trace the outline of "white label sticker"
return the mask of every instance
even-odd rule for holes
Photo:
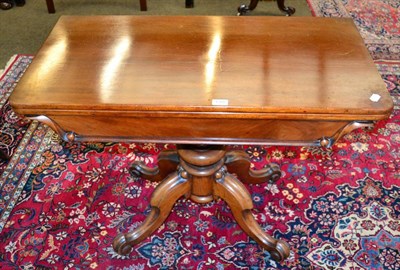
[[[372,94],[370,98],[371,101],[374,102],[378,102],[380,100],[381,96],[378,94]]]
[[[229,100],[225,99],[212,99],[212,105],[217,106],[225,106],[229,105]]]

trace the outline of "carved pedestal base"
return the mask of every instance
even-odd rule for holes
[[[218,197],[222,198],[230,207],[234,217],[243,230],[260,245],[271,253],[273,259],[280,261],[288,257],[290,250],[286,242],[275,239],[264,232],[254,218],[251,212],[253,206],[250,194],[244,185],[233,174],[238,176],[244,183],[262,183],[268,181],[277,181],[281,174],[279,167],[272,165],[264,169],[255,171],[250,169],[250,160],[245,153],[238,151],[227,152],[223,146],[196,146],[178,145],[177,151],[166,151],[159,155],[157,168],[150,168],[139,162],[135,163],[132,167],[132,174],[141,175],[150,180],[161,182],[154,191],[150,202],[151,211],[143,223],[134,231],[118,235],[114,240],[113,245],[115,251],[122,255],[128,254],[134,246],[152,234],[167,218],[175,202],[183,196],[199,203],[207,203]]]
[[[260,0],[251,0],[250,4],[248,5],[240,5],[238,8],[238,16],[244,15],[244,14],[249,12],[255,9],[256,8],[259,1]],[[277,4],[279,9],[287,15],[285,16],[290,16],[294,14],[295,12],[295,8],[285,6],[284,1],[286,0],[277,0]]]

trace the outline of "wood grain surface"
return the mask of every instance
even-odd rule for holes
[[[178,136],[180,126],[184,127],[183,136],[216,137],[235,137],[238,133],[249,139],[253,130],[273,122],[272,127],[281,126],[280,119],[289,124],[289,130],[268,132],[288,134],[282,137],[302,137],[290,133],[290,129],[301,129],[301,120],[316,124],[314,129],[309,129],[306,133],[316,132],[321,121],[337,129],[346,123],[355,120],[378,120],[388,117],[393,107],[392,101],[380,76],[358,32],[351,19],[303,17],[230,17],[206,16],[95,16],[83,17],[67,16],[61,18],[17,86],[10,100],[15,112],[27,115],[45,115],[60,123],[63,128],[83,134],[105,136],[141,136],[131,130],[140,127],[145,136],[161,136],[164,132],[170,136]],[[200,130],[209,123],[221,125],[222,129],[230,129],[243,125],[243,131],[238,130],[225,134]],[[378,94],[381,98],[377,103],[370,100],[371,94]],[[153,120],[157,126],[147,130],[146,123]],[[326,135],[334,132],[333,128],[322,132]]]

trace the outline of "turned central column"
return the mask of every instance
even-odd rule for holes
[[[196,146],[196,148],[191,148],[190,146],[178,145],[178,154],[180,157],[180,163],[181,169],[180,176],[191,181],[191,188],[190,199],[198,203],[207,203],[213,201],[214,197],[213,184],[215,180],[222,177],[224,169],[224,159],[226,151],[224,146]]]

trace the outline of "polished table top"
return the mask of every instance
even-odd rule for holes
[[[207,121],[231,129],[242,123],[234,121],[246,120],[333,121],[343,122],[357,120],[378,120],[388,117],[393,106],[390,96],[358,32],[351,19],[303,17],[229,17],[207,16],[62,16],[38,53],[9,100],[17,113],[28,115],[47,115],[66,129],[93,136],[122,136],[142,138],[159,138],[163,136],[180,138],[201,137],[233,139],[234,137],[253,138],[254,125],[246,127],[244,131],[232,131],[221,134],[212,129],[202,130]],[[136,127],[120,127],[124,122],[121,117],[127,120],[126,124],[142,126],[153,117],[157,127],[137,132],[132,131]],[[377,102],[370,99],[374,93],[381,98]],[[288,134],[288,139],[302,139],[303,135],[293,138]],[[270,135],[260,134],[258,140]],[[258,128],[266,123],[255,123]],[[272,139],[283,134],[274,134]],[[303,138],[309,139],[311,133]],[[181,127],[172,127],[175,123]]]

